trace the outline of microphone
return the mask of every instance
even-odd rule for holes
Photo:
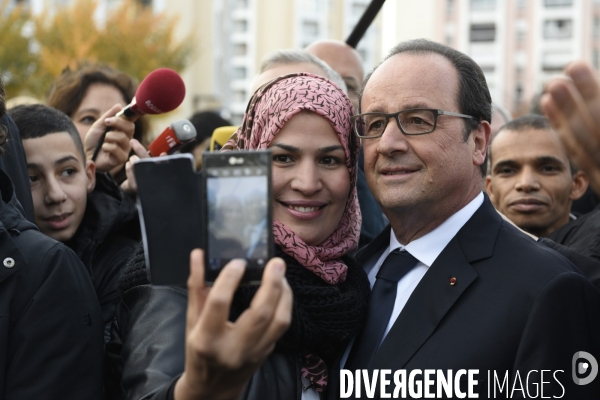
[[[134,98],[131,103],[124,108],[116,115],[132,121],[135,121],[139,116],[147,114],[159,114],[171,111],[178,107],[182,102],[185,96],[186,89],[183,81],[179,75],[173,70],[166,68],[160,68],[153,71],[144,78],[137,90]]]
[[[115,115],[133,122],[142,115],[149,114],[159,114],[171,111],[178,107],[182,102],[185,96],[185,85],[182,79],[177,72],[167,68],[159,68],[147,75],[141,83],[136,91],[135,96],[131,103]],[[109,130],[108,128],[97,144],[91,160],[95,160],[104,142],[105,136]]]
[[[171,154],[192,141],[196,139],[196,130],[192,123],[186,119],[182,119],[171,124],[149,145],[148,151],[150,155],[154,157],[164,153]]]

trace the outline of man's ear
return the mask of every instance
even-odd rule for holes
[[[490,139],[491,129],[490,124],[486,121],[481,121],[476,131],[475,130],[472,134],[475,146],[473,154],[473,163],[478,166],[481,166],[486,160],[486,156]]]
[[[91,193],[95,187],[96,181],[95,173],[96,171],[96,167],[94,161],[90,160],[88,160],[87,162],[86,160],[85,171],[88,180],[87,189],[87,193]]]
[[[589,177],[585,172],[581,171],[577,171],[573,176],[573,185],[570,192],[569,198],[574,201],[582,197],[588,187],[589,183]]]
[[[485,184],[484,182],[485,187],[485,191],[488,196],[489,197],[491,202],[495,205],[495,197],[493,192],[492,179],[490,175],[485,176]]]

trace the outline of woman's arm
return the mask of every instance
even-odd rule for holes
[[[221,272],[212,288],[205,286],[203,256],[199,249],[191,254],[191,273],[188,283],[188,294],[181,288],[143,284],[126,290],[118,307],[111,341],[107,347],[107,366],[105,386],[113,398],[142,399],[212,399],[237,399],[254,373],[275,347],[276,342],[291,324],[292,292],[285,278],[285,262],[278,258],[272,259],[265,269],[261,285],[250,306],[233,323],[228,320],[232,300],[245,269],[244,262],[239,260],[232,261]]]

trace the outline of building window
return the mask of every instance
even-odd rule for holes
[[[234,8],[239,9],[247,9],[248,7],[248,0],[235,0],[234,7]]]
[[[516,80],[522,80],[523,76],[523,71],[522,67],[518,66],[517,66],[515,70],[515,74]]]
[[[594,18],[593,35],[596,38],[600,37],[600,18],[599,16],[595,16]]]
[[[568,19],[558,19],[556,20],[546,20],[544,24],[544,39],[568,39],[572,37],[572,20]]]
[[[304,21],[302,25],[302,28],[303,36],[314,38],[318,37],[319,33],[319,26],[317,22],[313,21]]]
[[[361,3],[353,3],[352,6],[352,15],[358,18],[359,17],[363,14],[367,6],[367,4]]]
[[[471,25],[470,32],[470,42],[494,42],[496,33],[496,28],[494,24],[477,24],[475,25]]]
[[[138,0],[138,1],[141,5],[146,7],[151,6],[152,6],[152,0]]]
[[[446,5],[447,3],[446,10],[448,15],[454,14],[455,2],[454,0],[447,0]]]
[[[233,56],[238,56],[243,57],[247,55],[247,45],[244,43],[238,43],[233,45]]]
[[[542,62],[542,67],[545,72],[560,73],[565,67],[573,58],[571,52],[567,51],[548,51],[543,53]]]
[[[235,103],[244,103],[246,100],[246,92],[243,90],[234,90],[232,94],[232,101]]]
[[[232,71],[232,78],[242,80],[247,78],[247,71],[246,67],[240,66],[242,67],[234,67]]]
[[[523,9],[527,7],[527,0],[517,0],[517,4],[519,9]]]
[[[233,32],[240,33],[246,33],[248,30],[248,22],[245,20],[237,20],[233,21]]]
[[[597,49],[595,49],[594,48],[592,58],[593,56],[593,60],[592,60],[594,68],[597,70],[600,68],[600,51]]]
[[[319,4],[317,0],[303,0],[300,2],[301,8],[301,10],[305,13],[311,15],[313,15],[319,12]]]
[[[493,74],[495,70],[495,66],[493,65],[489,65],[485,66],[481,66],[481,69],[484,74]]]
[[[573,0],[544,0],[544,5],[547,7],[563,7],[572,6],[573,4]]]
[[[475,11],[487,11],[494,10],[496,7],[496,0],[471,0],[471,9]]]
[[[514,96],[515,104],[519,105],[522,102],[523,98],[523,88],[521,83],[517,83],[515,87],[515,94]]]

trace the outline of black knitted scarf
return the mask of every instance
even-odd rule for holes
[[[348,267],[347,279],[342,284],[330,285],[310,271],[299,264],[296,260],[282,252],[277,252],[277,256],[283,258],[287,265],[286,277],[294,294],[293,311],[291,327],[278,342],[277,351],[301,354],[316,354],[329,366],[334,358],[346,347],[350,339],[355,336],[363,325],[370,291],[368,280],[364,272],[351,257],[346,256],[342,259]],[[242,287],[236,292],[231,311],[231,319],[235,320],[249,305],[259,287]]]

